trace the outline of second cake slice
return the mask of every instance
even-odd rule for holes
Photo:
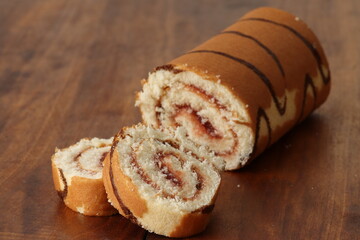
[[[115,137],[111,151],[104,163],[103,173],[105,186],[109,199],[122,215],[150,231],[159,234],[172,237],[185,237],[198,233],[205,229],[212,211],[220,182],[220,175],[212,163],[213,159],[217,163],[221,161],[204,147],[198,147],[184,137],[180,128],[174,133],[158,130],[140,124],[130,128],[125,128]]]

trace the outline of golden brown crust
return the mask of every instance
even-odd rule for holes
[[[193,213],[190,213],[186,215],[182,218],[181,223],[174,230],[174,231],[169,234],[169,237],[173,237],[178,238],[191,236],[201,232],[204,231],[210,219],[210,214],[205,214],[201,212],[197,212]]]
[[[209,204],[209,205],[195,211],[184,216],[180,223],[169,236],[172,237],[178,237],[176,238],[191,236],[201,232],[204,231],[208,223],[209,223],[211,214],[215,206],[215,202],[217,197],[219,188],[218,189],[213,198]]]
[[[83,214],[91,216],[106,216],[115,214],[117,211],[110,204],[107,199],[107,196],[104,187],[102,179],[89,179],[81,177],[76,176],[72,178],[72,182],[70,186],[68,186],[68,192],[67,196],[64,201],[66,205],[75,211],[79,211],[79,208],[83,209]]]
[[[55,165],[53,161],[53,156],[52,158],[52,165],[51,163],[52,169],[52,174],[54,185],[56,191],[59,192],[63,191],[64,189],[61,188],[61,177],[57,167]]]
[[[285,23],[292,28],[303,35],[305,39],[306,39],[313,43],[315,48],[319,50],[319,52],[322,62],[328,67],[328,62],[321,45],[317,37],[301,19],[291,14],[279,9],[268,7],[262,7],[254,10],[244,15],[241,19],[258,18],[268,19],[280,23]]]
[[[71,184],[67,183],[66,180],[61,171],[54,162],[54,157],[52,157],[52,169],[54,185],[60,196],[64,202],[66,206],[76,212],[79,212],[85,215],[92,216],[109,216],[117,213],[116,209],[111,206],[107,199],[107,194],[106,194],[102,179],[91,179],[77,176],[71,177]]]
[[[124,208],[125,206],[131,213],[131,214],[137,217],[142,217],[147,211],[147,204],[145,200],[141,198],[138,192],[137,188],[132,182],[130,178],[123,174],[121,169],[119,165],[119,154],[115,148],[110,161],[110,158],[106,159],[104,163],[104,176],[106,176],[105,185],[106,190],[108,194],[109,199],[124,217],[130,217],[125,213]],[[111,170],[112,172],[113,179],[111,179]],[[114,192],[117,191],[117,194]]]
[[[118,210],[120,214],[124,216],[125,215],[120,206],[115,196],[114,190],[112,187],[112,185],[110,177],[110,154],[108,154],[103,163],[104,164],[103,171],[103,177],[104,185],[107,195],[108,199],[113,207],[114,207]]]
[[[211,81],[217,81],[217,75],[221,80],[221,84],[229,89],[232,94],[242,102],[250,106],[247,110],[251,119],[250,123],[257,140],[254,147],[252,158],[260,154],[263,150],[282,136],[292,127],[301,121],[326,100],[330,90],[330,76],[328,63],[320,43],[312,31],[300,19],[289,13],[273,8],[260,8],[248,13],[237,22],[227,28],[222,32],[185,54],[173,60],[169,63],[174,69],[192,71]],[[278,116],[274,115],[284,116],[292,109],[296,112],[292,115],[282,119],[280,125],[271,130],[271,125]],[[272,104],[276,107],[275,111],[269,113]],[[296,95],[291,103],[291,94]],[[270,127],[270,135],[266,133]],[[261,129],[264,134],[259,134]]]

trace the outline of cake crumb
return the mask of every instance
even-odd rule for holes
[[[240,188],[240,184],[237,184],[237,188]]]
[[[82,207],[77,207],[76,209],[79,213],[84,214],[84,206],[80,206]]]
[[[295,17],[295,21],[299,21],[301,19],[299,17]]]

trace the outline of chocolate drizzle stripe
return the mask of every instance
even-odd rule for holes
[[[311,52],[316,61],[318,69],[319,69],[322,80],[324,84],[328,84],[330,80],[330,76],[329,74],[326,78],[322,67],[322,60],[318,51],[314,45],[302,35],[297,31],[293,28],[287,25],[273,21],[268,19],[260,18],[249,18],[245,19],[241,19],[240,21],[260,21],[276,25],[288,30],[301,40],[304,44]],[[304,114],[304,110],[306,102],[306,93],[309,86],[310,86],[313,92],[314,100],[314,105],[313,109],[317,108],[316,107],[316,100],[317,96],[316,92],[316,88],[314,84],[313,79],[307,74],[305,75],[304,88],[304,94],[302,102],[301,111],[300,115],[297,122],[300,122],[302,119]]]
[[[104,162],[106,155],[107,157],[108,152],[104,152],[101,157],[99,161],[99,162],[102,167],[103,160]]]
[[[312,79],[309,75],[310,74],[306,74],[304,84],[304,88],[302,104],[300,115],[298,121],[299,123],[302,119],[304,114],[304,110],[307,98],[307,90],[310,86],[313,93],[314,101],[313,111],[316,107],[316,102],[317,96],[316,89],[314,83]]]
[[[112,158],[110,158],[109,165],[110,163],[109,170],[109,176],[112,188],[115,196],[118,202],[120,207],[128,219],[137,224],[137,220],[135,216],[132,213],[129,208],[126,207],[122,200],[120,196],[116,185],[114,181],[114,178],[112,166]],[[112,152],[114,151],[111,151],[111,156],[113,155]]]
[[[285,73],[282,65],[276,54],[272,52],[269,48],[257,39],[252,36],[236,31],[223,31],[223,32],[219,34],[231,34],[243,37],[249,39],[253,41],[263,49],[264,49],[269,56],[272,57],[279,69],[283,77],[285,77]]]
[[[176,69],[174,65],[170,64],[166,64],[166,65],[159,66],[154,69],[155,70],[151,72],[155,72],[161,70],[169,71],[175,73],[173,74],[177,74],[182,72],[184,71],[180,69]]]
[[[259,21],[268,23],[276,25],[282,27],[286,29],[292,33],[302,41],[305,45],[311,52],[315,59],[323,81],[324,83],[325,84],[329,83],[330,79],[330,75],[329,74],[326,78],[323,70],[322,65],[322,61],[319,53],[315,46],[308,40],[297,31],[293,28],[287,25],[273,21],[268,19],[260,18],[248,18],[244,19],[240,19],[239,21]]]
[[[186,54],[205,53],[215,54],[221,56],[222,56],[235,61],[245,66],[255,73],[263,82],[265,84],[269,91],[275,103],[275,105],[281,116],[285,113],[287,100],[286,96],[285,95],[285,100],[283,105],[282,107],[279,100],[277,97],[273,87],[270,81],[264,73],[263,73],[257,68],[252,64],[244,60],[222,52],[210,50],[197,50],[189,52]]]
[[[115,148],[116,148],[119,141],[120,135],[122,135],[122,132],[120,132],[114,136],[112,145],[110,151],[110,159],[114,158],[113,157],[113,155]]]
[[[270,81],[260,70],[250,63],[244,60],[230,55],[222,52],[210,50],[196,50],[184,54],[205,53],[210,53],[220,55],[228,58],[238,62],[242,64],[250,69],[257,74],[267,87],[271,95],[274,100],[276,107],[281,116],[284,114],[286,110],[287,99],[285,95],[285,100],[283,106],[281,106]],[[297,31],[291,27],[284,24],[273,21],[268,19],[260,18],[247,18],[245,19],[241,19],[238,21],[259,21],[268,23],[276,25],[281,27],[289,31],[302,41],[304,44],[310,51],[316,61],[318,70],[319,70],[322,80],[324,84],[328,84],[330,81],[330,73],[325,77],[324,70],[322,67],[323,63],[320,55],[318,51],[314,45],[302,35]],[[269,118],[266,113],[264,109],[259,108],[257,114],[255,138],[255,141],[253,149],[252,156],[256,153],[258,147],[258,143],[260,128],[260,121],[263,117],[267,126],[268,133],[268,137],[267,146],[271,145],[271,135],[272,131]],[[317,94],[315,85],[310,75],[306,73],[305,77],[303,95],[301,110],[299,118],[297,122],[300,122],[302,119],[304,114],[304,110],[307,98],[306,94],[309,87],[310,87],[313,93],[314,99],[314,104],[313,109],[317,108],[316,107],[316,102]],[[274,60],[278,66],[283,76],[285,75],[283,68],[279,60],[275,54],[261,42],[255,38],[251,36],[235,31],[225,31],[219,34],[235,34],[252,40],[265,50]]]
[[[250,154],[253,155],[256,153],[258,146],[257,147],[259,138],[261,118],[263,118],[265,121],[267,126],[268,132],[268,139],[267,143],[266,148],[271,144],[271,135],[272,131],[271,127],[270,120],[263,108],[259,108],[257,113],[256,124],[255,137],[255,141],[252,153]]]
[[[65,199],[67,196],[68,191],[68,187],[67,182],[62,169],[59,168],[58,171],[59,169],[60,176],[62,181],[64,185],[64,189],[59,191],[58,192],[59,196],[63,199]]]

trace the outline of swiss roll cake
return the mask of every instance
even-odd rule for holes
[[[211,161],[222,162],[204,146],[198,146],[187,139],[183,131],[179,128],[174,132],[163,129],[155,129],[149,126],[139,124],[132,127],[124,128],[115,136],[111,152],[105,159],[103,172],[105,188],[112,205],[119,210],[120,214],[151,232],[170,237],[186,237],[200,232],[204,230],[210,218],[215,202],[220,183],[220,176],[217,168]]]
[[[330,90],[330,73],[327,60],[319,40],[304,22],[294,15],[281,10],[266,7],[252,10],[223,31],[197,47],[164,65],[155,68],[143,82],[143,90],[138,93],[136,105],[140,108],[144,122],[150,126],[176,128],[182,125],[186,130],[186,136],[197,144],[207,146],[226,161],[225,170],[231,170],[240,168],[256,157],[293,127],[303,120],[326,100]]]
[[[105,216],[117,213],[116,209],[112,207],[108,201],[103,182],[102,175],[103,162],[106,156],[110,152],[112,141],[112,139],[102,139],[94,138],[92,139],[82,139],[77,143],[65,149],[57,149],[51,160],[54,185],[59,195],[64,202],[66,206],[75,211],[90,216]]]

